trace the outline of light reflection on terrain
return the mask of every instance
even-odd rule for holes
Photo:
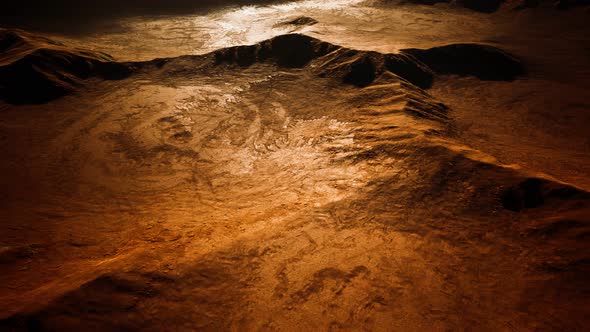
[[[297,32],[305,33],[329,42],[355,48],[385,52],[395,52],[401,48],[414,47],[428,47],[436,45],[443,41],[448,43],[472,39],[473,34],[478,32],[478,38],[485,38],[489,31],[489,19],[483,15],[475,19],[464,13],[433,14],[433,10],[426,7],[375,8],[360,0],[339,0],[335,1],[305,1],[274,5],[260,6],[246,6],[241,8],[224,10],[207,15],[196,15],[130,18],[117,22],[118,27],[109,33],[71,38],[64,36],[53,36],[70,44],[99,49],[114,56],[120,60],[150,60],[154,58],[171,57],[189,54],[203,54],[220,48],[238,45],[252,44],[284,33]],[[302,16],[312,17],[321,23],[311,26],[287,26],[278,24]]]

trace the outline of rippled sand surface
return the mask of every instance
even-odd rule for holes
[[[577,29],[584,24],[586,12],[521,11],[484,14],[441,6],[399,6],[340,0],[231,8],[200,15],[128,18],[112,22],[110,30],[88,34],[46,34],[64,45],[51,46],[20,31],[24,44],[3,54],[4,65],[27,52],[37,54],[28,42],[53,52],[82,48],[109,53],[131,72],[115,79],[93,76],[57,81],[71,83],[64,96],[40,103],[0,101],[0,268],[0,330],[80,331],[85,330],[221,331],[226,330],[328,331],[345,330],[396,331],[532,331],[583,330],[588,322],[590,204],[589,103],[585,95],[590,79],[590,61],[585,57],[590,41]],[[486,68],[440,73],[434,61],[420,68],[434,77],[432,84],[420,84],[414,62],[397,62],[400,51],[410,48],[425,49],[459,43],[494,46],[494,56],[519,59],[527,70],[513,79],[487,80],[475,77]],[[66,59],[106,60],[90,51],[74,50]],[[568,20],[570,28],[558,30]]]

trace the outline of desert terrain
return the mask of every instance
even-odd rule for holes
[[[0,23],[0,331],[586,331],[590,325],[590,46],[588,4],[584,1],[499,1],[493,6],[472,1],[305,1],[226,2],[192,10],[183,7],[161,13],[160,7],[67,22],[14,16]]]

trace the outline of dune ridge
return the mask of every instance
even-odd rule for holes
[[[421,88],[429,88],[436,74],[472,75],[481,79],[510,80],[525,73],[523,65],[512,56],[494,47],[480,44],[462,44],[448,45],[425,50],[413,49],[403,50],[398,54],[386,54],[348,49],[301,34],[287,34],[249,46],[238,46],[212,52],[216,63],[236,63],[243,66],[274,59],[279,66],[301,68],[315,60],[319,76],[338,76],[346,82],[360,87],[368,85],[377,77],[387,70]],[[45,38],[31,35],[22,31],[3,29],[0,33],[0,98],[10,103],[43,103],[72,92],[88,78],[95,77],[110,80],[124,79],[143,65],[156,62],[162,64],[172,59],[159,59],[142,63],[118,63],[107,54],[85,50],[71,49]]]
[[[131,69],[128,65],[115,62],[113,58],[106,54],[87,50],[69,48],[49,39],[29,34],[18,30],[0,29],[0,98],[11,103],[43,103],[54,99],[72,92],[78,87],[83,85],[84,80],[91,77],[98,77],[108,80],[122,79],[129,76]]]

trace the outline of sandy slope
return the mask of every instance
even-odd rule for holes
[[[81,79],[73,94],[39,105],[1,105],[0,122],[2,245],[1,257],[0,329],[11,330],[402,330],[407,331],[444,330],[582,330],[587,324],[589,204],[584,157],[572,153],[580,148],[567,142],[584,140],[585,113],[571,109],[574,119],[557,124],[568,130],[564,137],[549,130],[539,132],[525,122],[556,128],[533,111],[543,99],[525,99],[520,107],[511,99],[514,93],[558,88],[550,77],[535,70],[487,82],[472,76],[489,69],[482,65],[442,69],[424,56],[421,63],[412,53],[359,52],[300,35],[286,35],[248,47],[227,48],[202,56],[185,56],[124,65],[134,71],[130,77],[112,81],[90,76]],[[501,73],[513,57],[493,49]],[[556,159],[540,163],[542,151]],[[451,58],[466,52],[452,47]],[[62,73],[70,67],[51,67]],[[557,168],[560,160],[571,163]],[[410,45],[425,49],[434,45]]]
[[[82,49],[72,49],[50,39],[30,34],[20,30],[0,29],[0,35],[2,55],[0,59],[0,99],[13,104],[26,103],[43,103],[72,92],[81,85],[83,80],[93,76],[109,80],[125,78],[130,75],[130,70],[126,65],[114,62],[113,58],[106,54]]]

